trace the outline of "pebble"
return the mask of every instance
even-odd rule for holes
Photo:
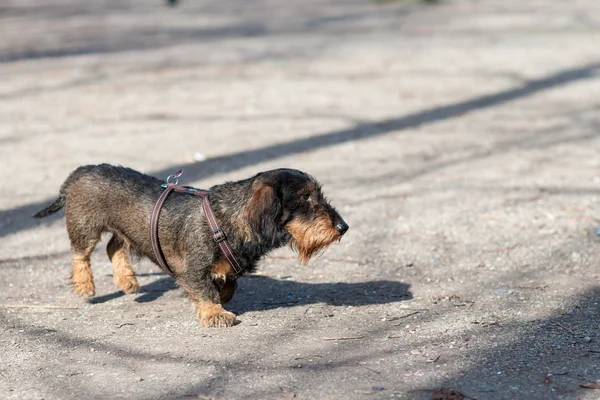
[[[584,340],[586,343],[590,343],[592,341],[591,337],[587,336],[586,337],[585,335]]]

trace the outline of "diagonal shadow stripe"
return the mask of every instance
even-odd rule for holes
[[[289,155],[331,146],[351,141],[386,135],[390,133],[449,119],[458,115],[487,108],[528,96],[576,81],[595,77],[600,67],[600,63],[596,63],[560,72],[545,78],[530,81],[519,87],[445,106],[437,107],[396,118],[387,119],[370,123],[358,123],[354,127],[335,131],[252,150],[238,152],[200,162],[183,165],[187,177],[194,180],[200,180],[219,173],[225,173],[266,161],[281,158]],[[160,177],[164,177],[183,166],[179,164],[156,171],[150,174]]]
[[[404,116],[368,123],[359,123],[352,127],[255,149],[233,153],[200,162],[171,166],[149,173],[162,178],[182,167],[186,170],[186,176],[193,180],[200,180],[221,173],[226,173],[266,161],[352,141],[376,137],[431,123],[447,120],[459,115],[496,106],[579,81],[596,77],[600,67],[600,63],[593,63],[578,67],[561,71],[546,77],[526,82],[521,86],[445,106],[436,107]],[[30,216],[54,200],[54,196],[38,202],[0,211],[0,238],[41,224]],[[56,215],[45,220],[55,220],[59,217]]]

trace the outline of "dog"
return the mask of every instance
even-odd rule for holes
[[[49,206],[35,214],[34,218],[42,218],[65,208],[67,230],[70,241],[73,261],[71,280],[74,292],[88,300],[96,294],[89,257],[105,231],[113,234],[107,245],[107,252],[113,266],[113,277],[117,288],[128,294],[139,292],[140,287],[131,264],[132,256],[145,257],[158,264],[151,242],[150,227],[154,205],[165,189],[161,180],[125,167],[102,164],[78,167],[60,187],[59,197]],[[259,260],[270,251],[288,244],[298,253],[299,261],[304,264],[331,244],[341,239],[348,229],[348,225],[324,196],[317,180],[304,172],[292,169],[276,169],[260,173],[248,179],[212,186],[208,191],[211,208],[229,242],[239,264],[244,272],[255,272]],[[228,327],[238,323],[236,316],[222,307],[234,296],[237,275],[214,239],[199,197],[181,193],[171,193],[164,203],[157,232],[162,252],[178,285],[184,289],[195,304],[202,327]]]

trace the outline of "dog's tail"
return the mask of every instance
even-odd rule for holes
[[[62,189],[59,196],[52,204],[33,215],[34,218],[42,218],[57,212],[65,206],[66,194]]]
[[[34,218],[43,218],[49,215],[53,214],[57,212],[65,206],[67,194],[67,189],[74,180],[78,178],[84,168],[80,167],[72,173],[70,175],[62,185],[60,189],[58,198],[51,204],[45,208],[33,215]]]
[[[66,203],[67,191],[70,185],[84,176],[91,173],[99,167],[98,165],[86,165],[78,168],[69,175],[60,188],[59,195],[57,199],[51,204],[45,208],[33,215],[34,218],[43,218],[49,215],[53,214],[57,212],[64,207]],[[103,163],[100,167],[104,166]]]

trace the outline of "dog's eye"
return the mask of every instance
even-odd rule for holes
[[[308,200],[310,197],[311,193],[310,192],[306,192],[302,195],[302,199],[304,200]]]

